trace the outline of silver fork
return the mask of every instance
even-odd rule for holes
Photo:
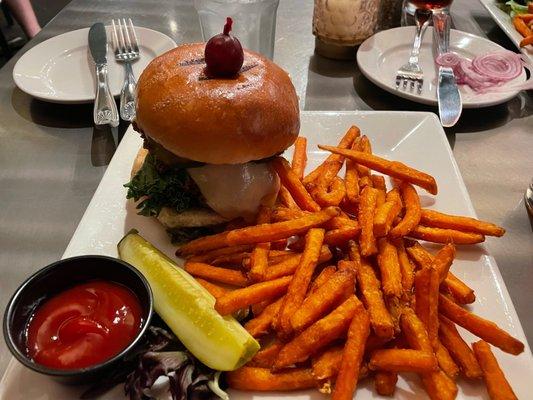
[[[128,121],[132,121],[135,116],[136,100],[136,82],[130,62],[137,60],[140,56],[137,37],[131,19],[123,19],[112,20],[113,32],[113,42],[116,61],[124,63],[125,69],[125,77],[120,96],[120,115],[123,120]]]
[[[417,93],[421,94],[423,83],[423,72],[419,65],[419,55],[423,34],[430,22],[431,12],[426,10],[416,9],[415,14],[416,32],[409,60],[408,62],[399,68],[396,74],[396,89],[399,89],[402,84],[402,90],[407,90],[408,83],[410,83],[410,91],[413,91],[416,83],[417,87]]]

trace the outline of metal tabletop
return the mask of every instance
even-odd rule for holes
[[[152,0],[74,0],[0,71],[0,310],[4,309],[9,297],[20,283],[31,273],[61,256],[100,180],[127,125],[111,130],[95,130],[92,123],[92,105],[64,105],[50,104],[33,99],[16,88],[12,78],[12,69],[19,56],[35,44],[61,33],[89,26],[96,21],[109,21],[113,17],[131,16],[137,25],[159,30],[173,38],[178,43],[202,40],[193,1],[175,0],[159,0],[155,8]],[[506,104],[479,110],[465,110],[459,124],[446,131],[478,216],[504,226],[508,232],[502,239],[487,239],[488,250],[496,259],[530,343],[533,339],[533,315],[528,308],[533,302],[533,242],[532,227],[523,203],[523,193],[533,175],[533,94],[523,92]],[[396,97],[378,88],[363,77],[352,62],[328,60],[314,54],[314,38],[311,33],[312,1],[281,0],[278,12],[275,53],[274,60],[289,72],[299,95],[302,110],[435,110]],[[455,28],[486,37],[510,49],[514,49],[512,44],[476,0],[455,0],[452,9]],[[0,376],[4,371],[10,356],[2,340],[0,346]]]

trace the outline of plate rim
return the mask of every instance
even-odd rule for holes
[[[512,23],[510,16],[498,7],[494,0],[478,0],[481,4],[500,28],[513,43],[519,51],[533,63],[533,50],[529,51],[525,48],[521,48],[519,45],[521,39],[522,39],[521,35],[517,32]],[[500,18],[496,11],[496,9],[500,11],[505,15],[507,19]]]
[[[358,50],[361,48],[373,48],[367,43],[376,36],[384,34],[384,32],[395,30],[413,30],[413,35],[415,26],[402,26],[378,32],[363,42],[358,49],[356,56],[357,66],[364,76],[374,84],[384,90],[394,95],[414,102],[431,106],[438,106],[438,102],[435,94],[435,99],[426,99],[401,90],[396,90],[392,83],[389,85],[378,80],[369,70],[365,66],[363,53]],[[483,108],[505,103],[518,95],[521,90],[517,90],[508,93],[510,94],[497,100],[489,100],[481,102],[463,101],[463,109],[471,109]],[[467,32],[451,28],[451,30],[457,34],[484,41],[498,47],[502,50],[507,50],[489,39]],[[427,36],[433,29],[432,25],[426,29]],[[525,71],[521,73],[525,75]]]
[[[35,45],[22,54],[13,67],[12,78],[17,88],[31,97],[47,102],[59,104],[86,104],[94,102],[94,97],[80,97],[69,99],[59,98],[56,96],[45,94],[38,94],[27,88],[17,75],[21,75],[18,71],[21,67],[22,63],[27,61],[33,50],[43,47],[50,43],[50,41],[57,41],[67,35],[78,35],[89,31],[90,28],[82,28],[74,30],[68,31],[49,38]],[[136,26],[138,36],[139,34],[139,30],[149,32],[158,35],[169,43],[169,48],[167,51],[177,46],[176,42],[169,36],[162,32],[149,28],[141,26]],[[111,25],[106,25],[106,31],[110,26]],[[113,96],[115,97],[119,97],[120,93]]]

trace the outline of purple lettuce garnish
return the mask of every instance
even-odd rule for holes
[[[82,394],[81,399],[90,399],[101,395],[120,383],[124,383],[125,394],[132,400],[147,400],[151,399],[164,400],[229,400],[228,396],[219,386],[220,372],[211,369],[201,363],[192,356],[157,316],[147,331],[143,342],[129,358],[124,360],[121,366],[108,376]]]
[[[128,377],[125,384],[125,393],[132,400],[143,400],[153,398],[179,400],[213,400],[221,398],[228,399],[227,394],[218,387],[218,374],[202,365],[186,352],[175,351],[173,352],[147,352],[141,358],[138,366]]]

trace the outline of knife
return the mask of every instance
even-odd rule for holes
[[[450,127],[455,125],[459,119],[462,111],[462,103],[461,96],[456,83],[452,68],[439,66],[437,92],[438,106],[441,123],[443,127]],[[450,21],[450,16],[444,12],[434,12],[433,16],[434,36],[434,43],[436,44],[438,56],[449,51]]]
[[[113,128],[119,125],[119,116],[114,98],[111,93],[108,82],[107,73],[107,37],[105,27],[102,23],[95,23],[90,28],[88,37],[89,47],[91,54],[95,64],[96,78],[96,95],[93,113],[94,123],[98,125],[110,124]]]

